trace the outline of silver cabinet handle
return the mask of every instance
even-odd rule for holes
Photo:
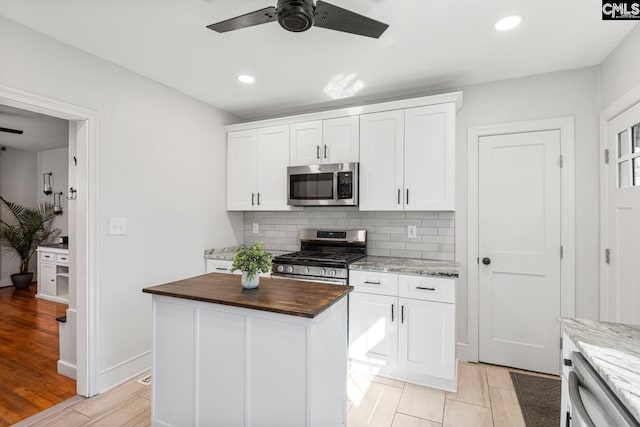
[[[401,189],[398,189],[398,193],[397,200],[398,205],[402,204],[401,203]]]
[[[401,323],[404,323],[404,305],[402,305],[401,308]]]
[[[394,322],[394,304],[392,304],[391,307],[391,322]]]
[[[327,146],[325,143],[324,148],[324,157],[326,160],[327,156]]]
[[[583,421],[586,426],[591,427],[596,427],[589,415],[585,407],[579,392],[579,381],[577,376],[574,371],[570,371],[569,374],[568,381],[569,395],[572,406]]]
[[[320,159],[320,147],[321,146],[317,145],[317,159]]]
[[[368,284],[381,285],[381,282],[377,281],[366,281],[363,283]]]
[[[425,287],[417,286],[416,289],[423,290],[434,291],[437,289],[430,287]]]
[[[228,270],[227,268],[217,267],[216,266],[216,270],[226,271]]]
[[[251,200],[251,205],[254,206],[255,204],[255,195],[254,193],[250,193],[252,194],[251,198],[252,202]]]
[[[406,192],[406,203],[408,206],[409,202],[409,190],[407,187]]]
[[[260,206],[260,193],[257,193],[257,205]]]

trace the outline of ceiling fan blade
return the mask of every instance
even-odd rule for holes
[[[375,38],[379,38],[389,26],[389,25],[322,1],[317,1],[316,4],[314,20],[314,26]]]
[[[275,21],[277,18],[276,8],[272,6],[223,21],[206,26],[210,29],[220,33],[231,31],[248,27],[258,25]]]

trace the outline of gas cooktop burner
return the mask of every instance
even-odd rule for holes
[[[306,280],[325,281],[333,283],[348,284],[348,265],[366,256],[366,230],[333,231],[305,229],[300,232],[301,251],[285,254],[275,258],[272,269],[273,275],[284,277],[301,278]]]

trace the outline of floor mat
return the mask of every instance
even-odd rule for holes
[[[511,376],[525,422],[527,427],[539,427],[556,426],[560,425],[560,418],[561,382],[559,379],[554,379],[519,373],[511,372]]]

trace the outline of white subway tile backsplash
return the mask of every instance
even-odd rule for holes
[[[320,207],[288,212],[269,212],[259,211],[245,212],[244,240],[245,244],[252,244],[258,241],[265,241],[265,247],[271,250],[294,251],[299,250],[299,231],[304,228],[339,229],[366,229],[368,234],[368,255],[446,260],[455,260],[455,212],[405,212],[401,211],[383,212],[361,212],[352,207]],[[417,229],[417,238],[407,238],[408,225],[415,225]],[[255,234],[252,231],[252,223],[259,223],[260,232]]]

